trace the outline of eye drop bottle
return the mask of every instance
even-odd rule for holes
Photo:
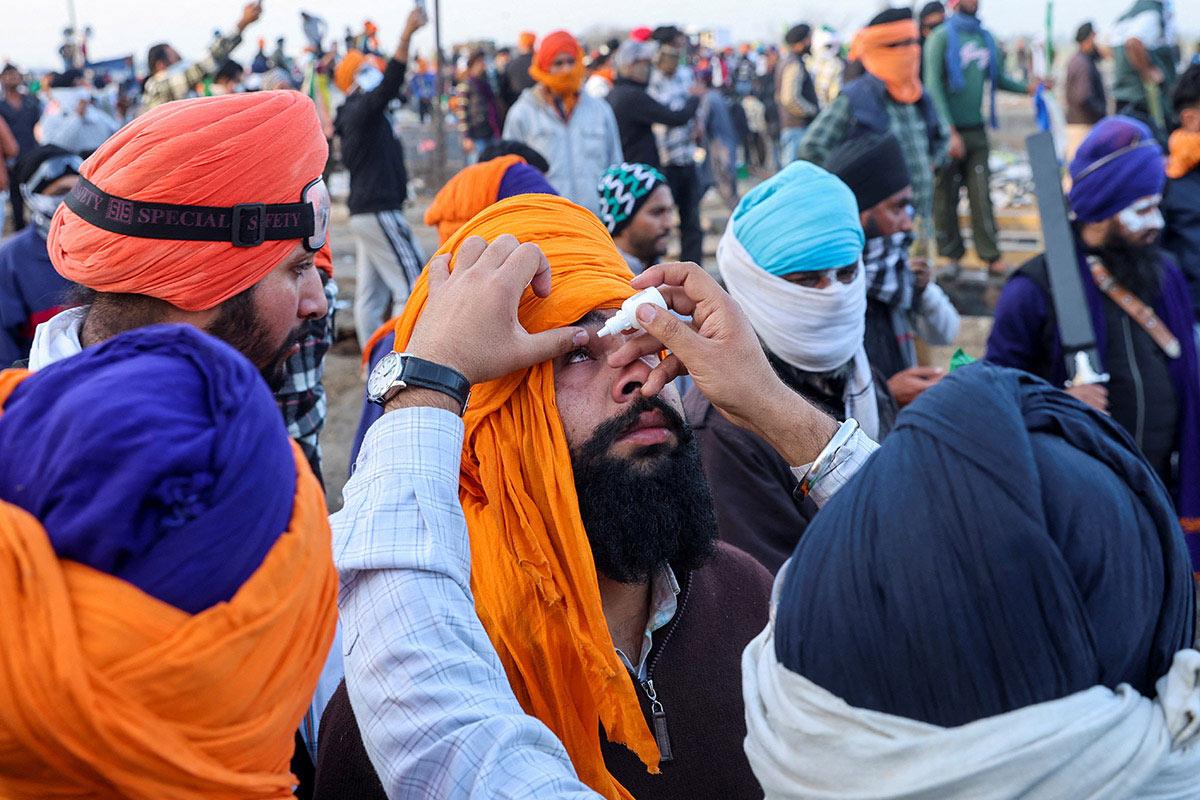
[[[665,310],[668,308],[664,297],[657,288],[652,287],[641,291],[624,301],[619,311],[611,317],[597,333],[598,337],[617,334],[630,329],[640,331],[645,330],[636,317],[636,309],[641,305],[648,303],[655,305]]]

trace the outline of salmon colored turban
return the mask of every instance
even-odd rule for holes
[[[658,752],[639,707],[632,684],[615,651],[603,611],[591,549],[580,516],[567,441],[557,408],[552,363],[543,363],[473,387],[471,403],[464,416],[465,434],[459,491],[471,540],[472,588],[480,618],[498,652],[515,695],[526,712],[541,719],[562,741],[582,781],[608,798],[630,797],[605,768],[599,740],[600,723],[611,741],[624,743],[649,767],[657,765]],[[505,233],[540,246],[551,266],[553,289],[545,300],[526,290],[518,307],[519,321],[532,333],[568,325],[599,308],[616,308],[633,293],[632,275],[602,224],[593,213],[556,196],[522,195],[495,203],[473,219],[440,248],[439,253],[454,253],[467,236],[480,236],[490,241]],[[396,330],[396,350],[404,350],[428,299],[427,272],[417,280]]]
[[[290,204],[300,202],[304,187],[323,173],[328,150],[313,101],[297,91],[272,91],[185,100],[162,105],[137,118],[104,143],[82,166],[80,175],[110,195],[146,202],[229,207],[243,203]],[[300,240],[266,241],[254,247],[236,247],[232,243],[148,239],[117,234],[90,225],[63,204],[54,217],[48,239],[48,252],[58,272],[69,280],[100,292],[131,293],[156,297],[188,312],[210,309],[259,282],[294,250]]]
[[[192,615],[146,593],[133,584],[76,561],[59,558],[39,520],[16,505],[0,502],[0,796],[7,798],[119,797],[134,800],[238,800],[292,797],[295,780],[289,770],[295,732],[307,708],[334,635],[337,585],[323,493],[298,447],[292,444],[297,480],[291,522],[258,567],[230,600]],[[28,373],[12,370],[0,374],[0,407]]]

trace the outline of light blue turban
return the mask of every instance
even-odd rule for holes
[[[839,178],[809,162],[799,161],[790,165],[743,197],[734,212],[732,220],[733,234],[757,265],[770,274],[781,276],[797,272],[840,268],[857,262],[864,248],[865,241],[854,193]]]

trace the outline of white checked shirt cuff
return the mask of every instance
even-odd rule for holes
[[[862,467],[873,453],[879,449],[879,445],[860,429],[856,431],[847,444],[838,450],[834,457],[834,464],[832,472],[813,485],[808,495],[819,508],[835,495]],[[791,468],[798,481],[803,479],[810,469],[811,464]]]

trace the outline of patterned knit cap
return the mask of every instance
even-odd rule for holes
[[[614,238],[630,222],[653,191],[661,185],[666,185],[666,178],[658,169],[643,163],[624,163],[611,167],[602,174],[598,187],[600,198],[600,218]]]

